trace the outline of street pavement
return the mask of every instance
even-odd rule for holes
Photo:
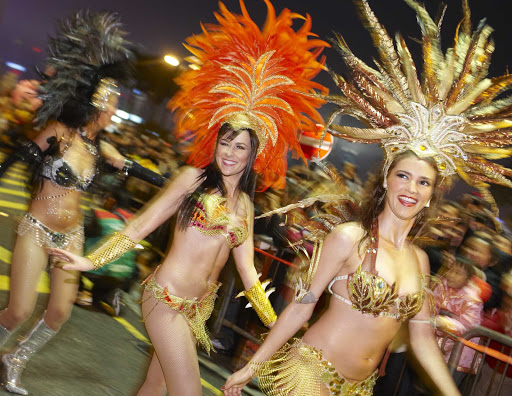
[[[24,373],[22,382],[33,396],[93,396],[136,395],[137,390],[143,382],[150,357],[144,350],[149,343],[143,324],[140,320],[140,308],[136,301],[140,295],[140,286],[130,293],[123,295],[126,305],[120,317],[115,318],[103,313],[75,305],[71,319],[63,327],[54,339],[30,360]],[[16,219],[26,211],[29,194],[25,184],[28,176],[25,164],[17,163],[11,167],[0,181],[0,308],[7,305],[11,254],[15,239],[15,229]],[[227,370],[215,363],[215,354],[210,359],[200,354],[203,395],[221,395],[220,388],[229,374]],[[25,334],[43,313],[48,301],[50,281],[47,273],[43,273],[38,289],[39,296],[33,316],[13,335],[2,349],[3,353],[14,347],[18,336]],[[81,203],[86,210],[93,203],[85,198]],[[249,390],[251,395],[262,395],[260,391]],[[0,387],[0,396],[10,394]],[[0,152],[0,163],[5,155]]]

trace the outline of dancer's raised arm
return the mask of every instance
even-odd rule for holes
[[[62,269],[86,271],[96,269],[114,260],[135,247],[136,243],[143,239],[173,215],[175,214],[185,195],[192,191],[197,183],[197,178],[201,170],[191,167],[187,167],[172,180],[157,196],[147,203],[137,216],[120,232],[115,234],[92,253],[86,257],[81,257],[68,251],[61,249],[52,249],[52,253],[58,256],[63,260],[69,262],[69,264],[64,265]]]

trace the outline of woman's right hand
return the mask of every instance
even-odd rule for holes
[[[67,270],[87,271],[94,270],[94,266],[91,261],[87,258],[74,254],[66,250],[56,248],[50,249],[50,254],[57,257],[61,260],[68,263],[62,266],[62,269]]]
[[[234,373],[228,378],[225,384],[222,388],[225,396],[241,396],[242,388],[252,380],[253,376],[252,371],[249,363],[245,367]]]

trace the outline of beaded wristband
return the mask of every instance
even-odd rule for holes
[[[267,326],[271,323],[275,321],[277,317],[270,302],[260,281],[258,280],[249,290],[239,293],[237,297],[245,295],[256,312],[261,321]]]
[[[133,249],[137,245],[129,237],[123,234],[116,232],[101,246],[86,257],[92,262],[95,269],[96,270],[117,259],[127,252]]]

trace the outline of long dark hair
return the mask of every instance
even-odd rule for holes
[[[217,191],[224,197],[226,196],[226,189],[222,178],[222,174],[219,169],[216,160],[216,153],[219,141],[222,139],[234,140],[242,131],[248,131],[250,138],[250,155],[249,159],[237,186],[238,190],[247,194],[253,201],[256,184],[256,176],[253,170],[258,150],[259,141],[254,131],[247,129],[234,130],[232,126],[228,123],[224,123],[219,130],[216,143],[214,156],[211,162],[204,169],[197,179],[200,182],[196,189],[185,197],[178,213],[177,223],[180,230],[186,229],[189,223],[197,203],[201,195],[206,192],[211,193]]]
[[[396,166],[402,159],[412,156],[421,159],[412,151],[406,151],[397,155],[389,167],[386,175],[385,172],[384,162],[380,167],[377,173],[370,176],[366,184],[358,220],[364,230],[364,234],[359,243],[360,248],[363,244],[371,235],[371,231],[375,220],[383,210],[385,206],[385,198],[386,190],[384,187],[384,179]],[[440,200],[442,196],[442,190],[438,188],[442,181],[438,172],[434,185],[434,191],[430,203],[430,207],[422,209],[416,219],[416,226],[426,219]],[[438,171],[436,163],[432,157],[420,158],[425,161]]]

